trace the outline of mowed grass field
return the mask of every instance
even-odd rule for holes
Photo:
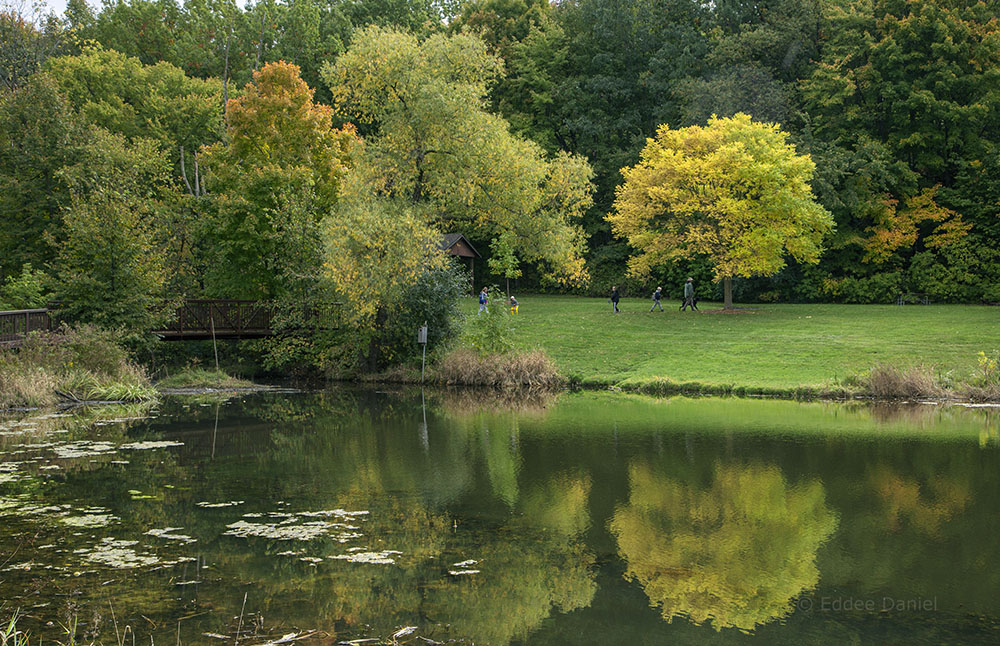
[[[637,386],[662,377],[675,382],[739,386],[760,390],[833,387],[846,377],[861,373],[882,362],[904,367],[924,364],[965,379],[976,368],[978,351],[1000,351],[1000,307],[949,305],[756,305],[748,312],[736,314],[712,313],[722,304],[699,302],[700,312],[678,312],[680,302],[663,300],[664,312],[649,313],[651,299],[623,298],[616,316],[607,299],[566,296],[519,295],[520,313],[513,319],[519,347],[544,349],[565,376],[591,383]],[[466,310],[474,315],[479,305],[471,298]]]

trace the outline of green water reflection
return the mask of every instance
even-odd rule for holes
[[[236,400],[168,400],[157,407],[108,408],[0,421],[0,617],[22,608],[25,626],[40,637],[60,638],[58,624],[76,618],[85,637],[114,642],[114,621],[157,643],[208,643],[239,634],[251,644],[290,632],[315,631],[314,643],[389,636],[404,625],[417,627],[409,636],[480,644],[707,643],[996,643],[1000,636],[1000,570],[993,564],[1000,519],[997,419],[994,410],[924,405],[892,408],[842,404],[722,399],[653,399],[608,393],[563,394],[556,399],[496,401],[477,393],[351,392],[272,394]]]

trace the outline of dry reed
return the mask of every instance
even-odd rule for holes
[[[907,368],[899,368],[895,366],[884,364],[879,364],[872,369],[869,375],[863,379],[863,384],[868,394],[877,399],[914,399],[935,398],[944,396],[946,392],[939,383],[932,370],[924,366],[915,366]]]
[[[559,374],[551,360],[543,351],[537,350],[519,353],[481,355],[472,349],[460,348],[449,353],[439,362],[434,371],[433,377],[436,382],[448,385],[475,386],[509,389],[525,388],[532,389],[552,389],[562,387],[566,380]]]

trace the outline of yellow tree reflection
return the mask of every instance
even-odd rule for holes
[[[699,624],[710,621],[717,630],[727,626],[747,631],[791,612],[794,598],[817,585],[819,574],[815,564],[816,552],[837,527],[836,514],[827,507],[822,482],[814,481],[790,488],[776,466],[716,466],[710,485],[704,487],[672,479],[644,465],[633,465],[630,471],[631,492],[628,503],[617,510],[610,525],[627,566],[625,576],[640,583],[654,607],[659,606],[666,621],[682,615]]]

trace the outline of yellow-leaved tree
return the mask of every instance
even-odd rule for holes
[[[823,237],[834,228],[832,216],[816,202],[809,183],[816,167],[809,156],[797,154],[779,125],[752,121],[748,115],[740,113],[730,118],[711,117],[706,127],[697,126],[675,129],[660,125],[655,138],[648,139],[638,164],[621,170],[626,182],[617,188],[614,212],[606,216],[617,236],[625,238],[639,252],[629,260],[629,273],[639,277],[648,275],[653,267],[673,261],[706,255],[714,265],[716,279],[724,282],[725,308],[732,308],[731,277],[772,276],[784,267],[787,255],[800,262],[816,263],[821,253]]]
[[[538,144],[512,133],[506,120],[485,110],[488,87],[502,71],[502,61],[488,52],[486,44],[469,34],[431,36],[422,41],[415,35],[374,26],[355,32],[349,50],[323,67],[322,78],[330,85],[335,109],[356,122],[366,141],[364,160],[371,190],[381,198],[409,204],[426,222],[444,232],[460,231],[477,241],[494,241],[494,251],[505,257],[504,275],[516,275],[518,261],[536,264],[543,275],[560,284],[577,284],[588,280],[584,263],[585,235],[579,220],[592,203],[591,168],[585,159],[565,152],[548,157]]]

